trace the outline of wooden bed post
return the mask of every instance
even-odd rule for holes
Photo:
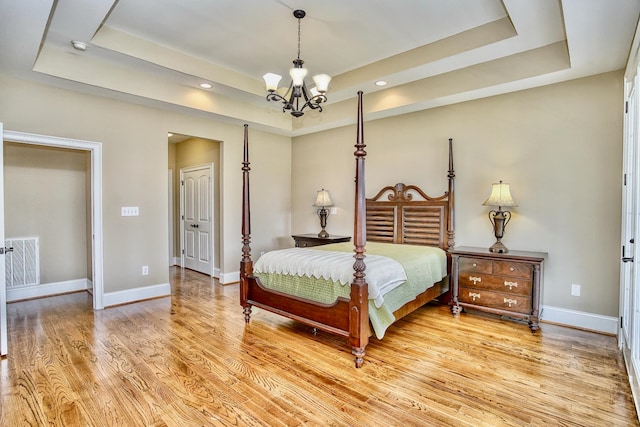
[[[455,213],[454,204],[454,182],[455,174],[453,162],[453,156],[452,147],[453,139],[449,137],[449,160],[448,183],[448,196],[449,200],[448,205],[448,216],[447,231],[448,237],[447,246],[447,250],[452,249],[455,245],[455,222],[454,211]]]
[[[364,256],[366,241],[366,213],[365,176],[365,159],[366,155],[363,132],[362,90],[358,92],[357,138],[354,155],[356,159],[355,196],[354,239],[355,248],[354,279],[351,285],[349,309],[349,340],[355,360],[355,365],[358,369],[364,362],[365,348],[368,343],[369,331],[368,300],[368,285],[365,279],[365,267]]]
[[[250,199],[249,176],[250,168],[248,142],[248,124],[244,124],[244,156],[242,169],[243,173],[242,225],[242,240],[243,244],[242,251],[242,256],[240,264],[240,300],[245,317],[245,322],[249,324],[251,312],[251,304],[247,303],[249,296],[249,286],[246,277],[253,274],[253,263],[251,258],[250,237],[251,232],[250,209]]]

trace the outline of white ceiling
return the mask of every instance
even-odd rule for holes
[[[248,123],[271,132],[294,136],[354,123],[356,91],[365,92],[365,112],[368,119],[386,117],[625,68],[640,11],[640,0],[629,0],[373,0],[0,0],[0,72],[42,82],[236,123]],[[301,22],[301,56],[311,76],[322,72],[333,76],[323,113],[312,111],[297,119],[283,113],[278,103],[266,101],[262,75],[270,71],[284,76],[282,84],[288,84],[288,69],[297,54],[297,22],[291,13],[295,9],[304,9],[308,14]],[[86,52],[75,51],[69,41],[78,40],[88,43]],[[212,83],[214,88],[205,91],[197,85],[204,81]],[[379,78],[390,82],[382,89],[373,84]]]

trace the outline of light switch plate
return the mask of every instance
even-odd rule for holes
[[[136,207],[121,207],[121,216],[138,216],[139,214],[139,209],[136,205]]]

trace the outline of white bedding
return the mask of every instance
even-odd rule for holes
[[[355,261],[353,253],[328,251],[309,248],[292,248],[267,252],[259,258],[254,267],[254,272],[259,273],[282,274],[313,278],[321,278],[345,285],[352,283],[354,271],[353,266]],[[399,262],[384,256],[367,254],[366,259],[366,280],[368,284],[369,296],[378,308],[384,303],[384,295],[403,283],[407,280],[407,276],[402,266]]]

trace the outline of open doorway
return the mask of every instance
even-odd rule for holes
[[[72,139],[10,131],[5,130],[3,134],[3,141],[12,144],[25,144],[45,149],[54,149],[67,150],[86,154],[86,194],[87,202],[85,206],[87,218],[85,229],[81,231],[88,239],[87,247],[90,252],[85,260],[87,272],[90,279],[88,286],[93,295],[93,309],[104,309],[103,268],[103,250],[102,201],[102,148],[100,143],[89,141]],[[4,163],[0,172],[4,173]]]
[[[4,161],[5,245],[14,249],[5,255],[7,302],[15,301],[83,290],[92,291],[91,218],[91,178],[90,153],[84,150],[19,143],[4,141]]]
[[[169,188],[169,200],[173,200],[170,217],[170,238],[169,247],[173,248],[173,265],[189,268],[194,268],[189,265],[185,265],[184,257],[185,253],[185,227],[190,231],[189,227],[195,225],[194,230],[201,230],[203,225],[187,221],[183,217],[185,199],[183,189],[184,172],[189,172],[206,169],[210,176],[209,188],[200,185],[197,191],[205,191],[211,195],[210,216],[211,229],[209,233],[191,233],[186,240],[196,244],[201,248],[208,245],[211,254],[210,267],[206,273],[214,277],[219,277],[220,269],[220,174],[221,142],[213,140],[175,133],[171,133],[168,138],[169,148],[169,163],[168,168],[173,181]],[[202,255],[202,250],[197,252]],[[203,239],[209,239],[206,243]]]
[[[46,147],[53,147],[86,151],[90,153],[90,182],[88,186],[90,190],[91,210],[90,230],[91,240],[91,267],[92,303],[94,309],[104,309],[103,266],[103,249],[102,192],[102,151],[100,143],[88,141],[70,139],[11,131],[3,131],[1,122],[0,129],[3,137],[0,141],[0,152],[3,152],[4,141],[21,144],[28,144]],[[6,294],[5,267],[0,269],[0,355],[7,355],[10,344],[7,339]],[[4,192],[2,192],[0,215],[2,222],[0,228],[2,239],[4,241]],[[0,160],[0,185],[4,186],[4,163]],[[4,266],[4,258],[2,264]]]

